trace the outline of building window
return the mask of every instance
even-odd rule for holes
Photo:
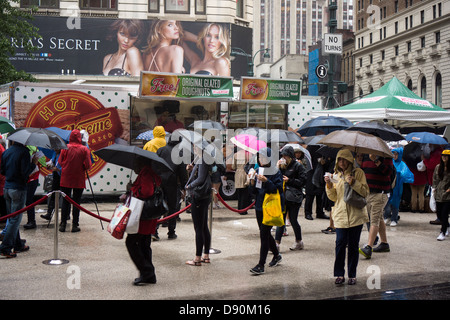
[[[436,76],[435,85],[435,104],[441,107],[442,107],[442,80],[441,75],[439,72]]]
[[[399,55],[399,48],[397,44],[395,47],[394,45],[394,55],[397,56]]]
[[[380,54],[381,56],[381,60],[385,60],[385,50],[381,50]]]
[[[59,1],[57,0],[21,0],[20,3],[21,8],[36,6],[40,8],[59,8]]]
[[[397,13],[399,8],[398,7],[398,1],[396,0],[394,3],[394,13]]]
[[[425,23],[425,11],[423,10],[421,10],[420,13],[421,24]]]
[[[408,30],[408,25],[409,27],[408,21],[408,17],[405,17],[405,30]]]
[[[413,90],[413,86],[412,81],[410,78],[407,83],[407,85],[408,89],[412,91]]]
[[[373,40],[373,36],[371,32],[369,36],[370,41],[369,39],[370,44],[372,44]]]
[[[159,11],[159,9],[160,3],[159,5],[159,0],[149,0],[148,4],[148,8],[149,12],[156,13],[160,12]]]
[[[104,10],[111,9],[117,9],[117,1],[115,0],[81,0],[80,3],[80,9],[106,9]]]
[[[427,98],[426,95],[426,78],[424,75],[421,80],[421,85],[420,94],[421,98],[425,99]]]
[[[373,64],[373,56],[371,53],[369,56],[369,64]]]
[[[394,30],[396,31],[394,31],[396,35],[398,32],[398,22],[395,22],[394,26]]]
[[[236,0],[236,16],[242,18],[244,18],[244,0]]]
[[[206,0],[196,0],[195,3],[195,10],[196,14],[206,14]]]
[[[435,43],[440,43],[440,31],[436,31],[438,32],[435,32]]]
[[[359,58],[359,66],[362,67],[363,65],[363,59],[361,58]]]
[[[407,51],[408,53],[411,52],[411,41],[409,41],[406,43]]]
[[[165,0],[165,12],[168,13],[189,13],[190,4],[190,0]]]
[[[421,48],[425,48],[425,37],[421,37],[420,40],[420,42]]]

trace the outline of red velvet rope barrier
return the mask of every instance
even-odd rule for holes
[[[51,194],[51,192],[40,199],[33,203],[15,212],[0,218],[0,222],[24,212],[48,199]],[[79,209],[95,218],[102,220],[109,223],[111,220],[107,218],[102,217],[86,209],[81,206],[68,196],[62,192],[61,193],[66,200]],[[239,210],[233,208],[226,203],[222,198],[218,192],[216,194],[219,200],[230,210],[236,212],[241,213],[245,212],[250,209],[256,204],[254,202],[246,208]],[[159,223],[161,223],[171,219],[177,216],[191,207],[191,203],[189,205],[179,211],[172,214],[157,221]]]
[[[63,193],[62,193],[64,198],[76,207],[88,214],[98,219],[108,222],[112,221],[111,220],[100,216],[94,213],[93,213],[86,209],[82,207],[72,199]],[[172,218],[180,214],[189,208],[190,208],[191,204],[185,207],[185,208],[166,217],[157,221],[159,223],[163,222]]]
[[[221,202],[230,210],[238,213],[242,213],[245,212],[250,209],[255,205],[255,202],[254,202],[249,206],[246,208],[238,210],[238,209],[233,208],[226,203],[217,191],[216,194],[216,195]]]
[[[39,204],[48,198],[49,195],[47,194],[40,199],[33,203],[15,212],[8,215],[4,216],[0,218],[0,222],[12,217],[13,217]]]

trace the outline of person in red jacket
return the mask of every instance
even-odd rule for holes
[[[88,148],[82,144],[82,138],[79,130],[75,129],[71,133],[69,140],[68,149],[61,150],[59,161],[61,168],[61,178],[60,183],[61,191],[71,198],[79,205],[82,194],[85,187],[86,173],[91,167],[91,161],[90,152]],[[70,212],[70,204],[65,198],[62,205],[61,222],[59,231],[64,232]],[[73,211],[72,232],[79,232],[79,216],[80,210],[74,206]]]
[[[136,266],[140,273],[139,277],[134,280],[133,285],[153,284],[156,283],[155,269],[152,262],[151,235],[156,232],[157,223],[157,219],[151,219],[149,220],[140,220],[139,224],[138,233],[134,234],[128,234],[125,243],[130,257]],[[131,186],[130,190],[132,195],[139,199],[144,200],[152,196],[154,192],[153,180],[157,186],[161,185],[161,178],[153,171],[151,167],[147,165],[141,160],[136,160],[134,171],[138,176]],[[125,195],[120,199],[125,200]]]

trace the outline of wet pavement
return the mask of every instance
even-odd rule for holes
[[[259,261],[259,236],[254,211],[250,210],[248,215],[240,215],[227,209],[217,209],[213,210],[212,235],[212,246],[218,253],[211,254],[211,263],[197,267],[185,265],[185,261],[193,258],[195,252],[194,231],[190,213],[181,213],[181,221],[177,225],[178,238],[172,241],[167,238],[167,228],[159,227],[160,241],[152,242],[153,256],[157,279],[157,284],[136,287],[131,283],[138,275],[136,268],[129,258],[124,241],[115,239],[105,230],[108,223],[98,220],[81,211],[80,233],[58,232],[58,258],[69,260],[65,265],[46,265],[43,261],[55,258],[54,224],[41,219],[37,213],[38,228],[26,231],[21,227],[21,235],[31,248],[28,252],[19,253],[17,259],[0,259],[0,299],[17,300],[125,300],[216,301],[223,302],[232,300],[271,301],[316,300],[450,300],[450,238],[440,242],[436,240],[440,227],[428,222],[435,219],[435,213],[424,214],[405,212],[400,213],[401,219],[397,227],[387,227],[388,239],[391,249],[390,253],[374,253],[370,261],[360,256],[356,285],[335,287],[333,273],[335,235],[328,235],[321,232],[330,223],[324,219],[305,220],[302,207],[299,217],[305,248],[299,252],[288,250],[295,240],[292,228],[288,227],[288,236],[283,237],[281,245],[282,262],[274,268],[265,267],[265,273],[256,277],[248,271]],[[98,202],[100,216],[111,218],[116,202]],[[97,212],[95,204],[83,201],[82,206],[92,212]],[[367,241],[368,233],[364,226],[360,246]],[[236,201],[227,201],[231,206],[236,207]],[[45,209],[45,205],[39,205],[36,209]],[[27,222],[25,214],[22,225]],[[267,262],[272,258],[270,253]]]

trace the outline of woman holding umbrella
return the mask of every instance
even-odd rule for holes
[[[140,276],[134,280],[134,285],[139,285],[151,283],[156,283],[155,269],[152,262],[151,237],[156,231],[157,219],[152,219],[150,220],[140,220],[139,224],[138,233],[134,234],[128,234],[126,240],[126,247],[132,260],[140,272]],[[144,158],[137,157],[135,161],[134,171],[138,176],[131,186],[130,189],[132,195],[137,198],[143,200],[152,196],[154,192],[154,185],[158,186],[161,185],[161,179],[145,161]],[[120,198],[124,201],[128,195],[124,195]]]

